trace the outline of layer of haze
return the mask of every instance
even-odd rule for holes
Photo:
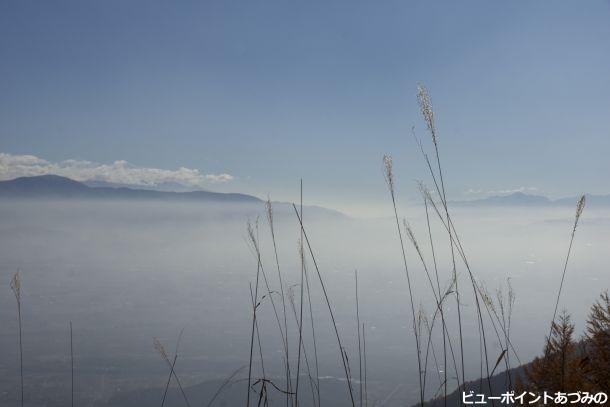
[[[12,273],[21,269],[23,292],[24,363],[28,393],[51,399],[67,394],[69,380],[68,321],[73,321],[79,396],[85,406],[121,391],[163,386],[168,370],[151,345],[156,336],[172,351],[179,332],[184,327],[178,370],[186,385],[225,376],[248,361],[251,315],[249,284],[255,282],[256,260],[246,242],[245,221],[261,214],[259,235],[264,264],[271,290],[279,290],[269,234],[262,207],[220,207],[197,203],[118,201],[4,201],[0,203],[0,352],[0,382],[6,398],[16,396],[18,370],[16,305],[8,284]],[[388,406],[417,400],[415,345],[412,333],[406,279],[401,264],[400,249],[392,219],[360,220],[337,217],[313,218],[305,214],[306,227],[351,360],[357,360],[354,285],[354,269],[359,272],[361,321],[366,324],[370,398],[381,399],[392,393]],[[541,352],[552,312],[573,220],[572,208],[465,208],[454,211],[455,221],[474,273],[492,292],[510,277],[517,296],[510,335],[523,363]],[[560,305],[572,313],[578,332],[582,332],[587,311],[603,287],[609,287],[607,237],[610,232],[610,210],[586,211],[577,235]],[[341,377],[342,372],[337,347],[315,272],[308,258],[321,376]],[[297,252],[298,225],[289,207],[276,210],[279,256],[286,288],[293,287],[298,308],[300,271]],[[479,376],[478,338],[471,292],[463,266],[458,267],[463,298],[467,375],[471,380]],[[259,320],[268,375],[281,375],[281,345],[269,299],[262,301]],[[434,310],[428,282],[412,248],[406,248],[414,284],[416,305],[421,303],[430,315]],[[451,272],[446,237],[436,221],[433,228],[441,285],[446,286]],[[422,207],[405,207],[401,211],[409,218],[432,270]],[[453,341],[457,341],[454,297],[447,302]],[[297,330],[289,307],[289,326],[294,351]],[[493,361],[501,350],[492,333],[489,346]],[[430,367],[429,397],[438,384],[434,367]],[[305,344],[312,359],[310,330],[306,329]]]

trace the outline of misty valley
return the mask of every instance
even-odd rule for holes
[[[17,308],[9,286],[11,275],[19,269],[22,283],[23,344],[26,405],[65,406],[70,394],[69,321],[72,325],[78,406],[125,406],[158,404],[169,370],[152,343],[155,337],[172,354],[183,329],[175,368],[187,392],[199,404],[207,404],[227,377],[237,370],[236,377],[243,379],[249,356],[252,309],[250,290],[256,276],[258,261],[249,244],[246,224],[249,220],[260,241],[261,259],[272,292],[279,288],[264,202],[215,202],[195,200],[24,197],[0,200],[0,405],[12,405],[18,398]],[[407,287],[389,201],[387,217],[372,219],[351,218],[334,211],[304,206],[304,224],[331,302],[346,351],[353,360],[358,354],[354,272],[358,270],[360,320],[366,328],[369,400],[379,400],[379,405],[394,406],[417,402],[417,365],[409,317]],[[510,280],[516,294],[512,332],[513,342],[523,363],[540,354],[553,310],[551,306],[573,220],[573,206],[456,206],[452,214],[476,277],[492,291]],[[602,288],[610,285],[608,239],[610,232],[610,208],[601,205],[587,212],[580,225],[562,305],[570,311],[578,330],[582,330],[588,310]],[[348,405],[341,361],[321,289],[309,257],[312,313],[315,321],[322,396],[334,405]],[[276,238],[286,293],[298,307],[301,268],[298,247],[300,228],[291,204],[276,204],[275,213]],[[258,324],[267,377],[283,377],[282,346],[269,302],[261,300]],[[473,316],[474,306],[470,297],[463,301],[466,378],[480,378],[478,331]],[[426,293],[428,281],[412,247],[406,247],[416,302],[431,316],[435,304]],[[419,240],[422,250],[429,255],[424,205],[401,207]],[[243,403],[245,384],[237,379],[216,398],[219,405]],[[451,272],[446,245],[438,248],[440,282],[446,286]],[[298,333],[293,312],[288,310],[288,335],[294,344]],[[173,383],[166,405],[183,405],[178,390]],[[310,335],[302,339],[310,363],[313,357]],[[501,345],[492,339],[488,345],[494,358],[501,352]],[[441,240],[444,230],[435,222],[431,232]],[[284,396],[278,392],[271,398],[281,404]],[[454,302],[447,302],[447,313],[454,312]],[[463,279],[465,271],[461,266],[457,274]]]

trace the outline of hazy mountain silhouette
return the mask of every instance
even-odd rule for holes
[[[516,192],[508,195],[500,195],[467,201],[457,201],[453,203],[460,206],[483,206],[492,205],[501,206],[505,205],[510,206],[531,206],[548,205],[554,203],[548,198],[543,196],[527,194],[520,192]]]
[[[135,187],[96,181],[79,182],[65,177],[54,175],[43,175],[30,177],[22,177],[6,181],[0,181],[0,198],[76,198],[99,199],[147,199],[170,200],[195,200],[211,202],[216,202],[262,204],[262,200],[254,196],[240,193],[224,193],[201,190],[191,191],[176,191],[160,190],[156,188]],[[461,207],[506,206],[527,206],[532,207],[555,206],[575,206],[579,197],[568,197],[553,200],[544,196],[516,192],[508,195],[491,196],[486,198],[464,201],[452,201],[449,205]],[[610,206],[610,195],[587,195],[587,206]],[[323,207],[307,206],[316,211],[332,212],[336,215],[345,216],[337,211]],[[286,206],[286,203],[275,203],[279,206]]]
[[[68,178],[55,175],[43,175],[31,177],[22,177],[7,181],[0,181],[0,196],[10,198],[43,198],[47,197],[60,198],[100,198],[145,199],[186,200],[202,200],[216,202],[263,203],[259,198],[249,195],[238,193],[224,193],[205,191],[177,192],[161,191],[146,189],[138,189],[126,187],[114,187],[106,186],[92,187],[85,184]]]
[[[263,209],[264,201],[254,196],[240,193],[223,193],[200,190],[183,192],[167,191],[120,186],[107,186],[113,184],[99,183],[94,183],[90,185],[57,175],[42,175],[30,177],[22,177],[6,181],[0,181],[0,198],[7,199],[78,199],[101,200],[149,200],[172,201],[189,201],[226,204],[239,204],[241,208],[249,208],[253,210]],[[316,206],[305,206],[310,215],[316,216],[337,217],[346,218],[345,214],[332,209]],[[292,204],[283,202],[274,202],[274,209],[279,213],[294,215]]]
[[[463,207],[492,206],[575,206],[579,198],[576,196],[557,199],[553,200],[547,197],[539,195],[528,194],[520,192],[516,192],[511,194],[505,195],[491,196],[486,198],[464,201],[456,201],[450,202],[451,205]],[[594,195],[586,194],[587,206],[610,206],[610,195]]]

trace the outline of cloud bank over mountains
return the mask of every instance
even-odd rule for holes
[[[465,191],[466,196],[467,195],[493,196],[498,195],[508,195],[516,193],[525,193],[529,194],[541,192],[539,188],[534,186],[519,186],[519,187],[489,190],[480,188],[471,188]]]
[[[0,180],[7,180],[19,177],[52,174],[63,176],[79,181],[96,181],[136,186],[153,187],[165,184],[179,184],[185,187],[196,188],[203,187],[208,184],[227,183],[235,178],[231,175],[226,173],[214,174],[203,174],[199,170],[183,167],[173,170],[155,168],[139,167],[123,160],[117,160],[110,164],[102,164],[84,160],[70,159],[58,162],[51,162],[33,155],[16,155],[5,153],[0,153]]]

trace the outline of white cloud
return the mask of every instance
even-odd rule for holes
[[[538,191],[538,187],[528,187],[523,186],[519,187],[510,189],[503,189],[492,191],[488,191],[489,194],[510,194],[518,192],[529,193],[533,192]]]
[[[465,194],[470,195],[508,195],[519,192],[526,193],[534,193],[540,190],[539,188],[532,186],[518,186],[520,187],[502,189],[492,190],[487,190],[479,188],[471,188],[465,191]]]
[[[213,183],[222,183],[230,181],[234,179],[235,178],[231,175],[226,173],[223,173],[219,174],[209,174],[205,175],[205,179]]]
[[[135,166],[121,159],[110,164],[101,164],[88,161],[71,159],[58,162],[51,162],[32,155],[14,155],[0,152],[0,179],[6,180],[24,176],[31,176],[53,174],[67,177],[79,181],[101,181],[113,183],[152,187],[167,183],[176,183],[189,187],[199,187],[209,183],[221,183],[228,182],[234,179],[232,175],[224,173],[218,174],[203,174],[197,169],[190,169],[182,166],[176,170],[170,170]]]

